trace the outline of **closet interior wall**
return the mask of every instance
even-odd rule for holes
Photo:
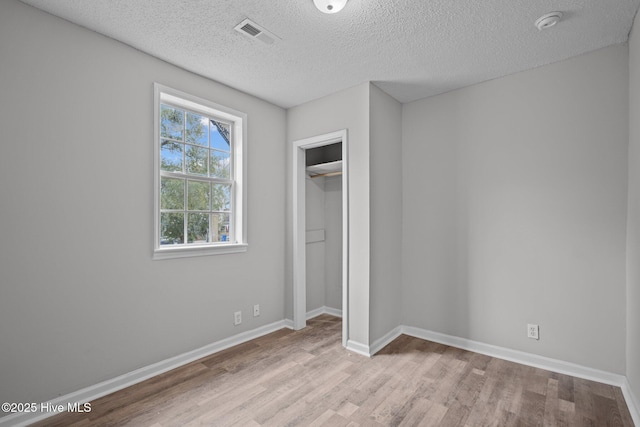
[[[306,225],[308,238],[306,248],[307,312],[325,307],[337,310],[342,310],[342,178],[340,174],[334,176],[306,178]],[[324,236],[316,231],[324,230]]]

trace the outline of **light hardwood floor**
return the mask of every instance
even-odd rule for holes
[[[309,321],[306,329],[296,332],[284,329],[213,355],[92,402],[92,412],[83,414],[62,414],[35,424],[43,426],[98,426],[117,425],[152,426],[504,426],[634,426],[619,388],[530,367],[402,335],[371,359],[349,352],[341,347],[341,322],[339,318],[323,315]]]

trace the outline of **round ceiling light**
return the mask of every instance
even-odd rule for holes
[[[563,15],[562,12],[551,12],[542,16],[536,20],[535,25],[540,31],[551,27],[557,24],[561,19]]]
[[[314,3],[317,9],[324,13],[331,14],[336,13],[342,10],[346,4],[348,0],[313,0]]]

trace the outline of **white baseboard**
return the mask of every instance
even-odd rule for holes
[[[635,425],[640,426],[640,407],[639,402],[632,390],[626,376],[595,369],[572,363],[511,349],[501,347],[414,327],[400,326],[401,333],[418,338],[443,344],[521,364],[598,382],[620,387]]]
[[[336,309],[331,307],[323,306],[322,307],[309,311],[306,314],[306,320],[310,320],[311,319],[319,316],[323,314],[327,314],[338,317],[342,318],[342,310]]]
[[[376,341],[370,346],[351,340],[347,342],[346,349],[369,358],[399,336],[403,334],[526,365],[620,387],[622,391],[633,420],[636,425],[640,426],[640,407],[638,400],[625,376],[595,369],[559,360],[501,347],[410,326],[398,326]],[[70,404],[89,402],[186,364],[239,344],[246,342],[283,328],[293,329],[293,321],[285,319],[219,341],[200,348],[162,361],[49,401],[54,406],[62,405],[66,408]],[[33,412],[13,414],[0,418],[0,426],[22,427],[56,414],[52,413]],[[322,307],[307,313],[307,319],[327,314],[341,317],[342,311],[327,307]]]
[[[342,310],[330,307],[326,307],[325,305],[325,314],[328,314],[333,316],[342,318]]]
[[[621,387],[622,392],[634,423],[636,426],[640,426],[640,406],[639,401],[633,391],[626,377],[624,383]]]
[[[293,320],[289,319],[285,319],[283,320],[284,324],[284,327],[290,329],[294,330],[294,324]]]
[[[337,309],[325,306],[312,310],[306,313],[306,319],[309,320],[324,314],[327,314],[338,317],[342,318],[342,310]],[[352,340],[348,340],[346,345],[346,349],[356,353],[367,357],[371,357],[369,346],[360,343]],[[292,324],[294,322],[288,321]]]
[[[61,404],[65,409],[70,404],[88,402],[125,388],[220,351],[279,330],[285,327],[291,328],[284,319],[252,330],[246,331],[205,346],[136,370],[114,378],[57,398],[50,400],[51,405],[57,407]],[[30,413],[17,413],[0,418],[0,426],[22,427],[57,414],[52,412],[32,412]]]
[[[419,338],[451,346],[526,365],[603,383],[621,387],[626,379],[623,375],[608,372],[587,367],[572,363],[533,354],[492,345],[414,327],[402,326],[402,333]]]
[[[368,347],[358,343],[349,349],[358,353],[372,356],[402,334],[478,353],[521,364],[598,382],[620,387],[635,425],[640,426],[640,404],[625,376],[547,357],[501,347],[414,327],[402,325],[393,329]]]
[[[398,326],[377,340],[369,347],[369,351],[370,355],[374,355],[391,342],[401,335],[403,327],[402,326]]]
[[[333,316],[342,318],[342,310],[337,309],[325,306],[306,312],[306,320],[310,320],[323,314],[328,314]],[[295,329],[293,320],[289,319],[283,319],[284,327],[291,329]]]
[[[360,343],[352,340],[348,340],[347,342],[346,349],[353,352],[361,355],[367,357],[371,357],[369,346]]]
[[[374,355],[388,344],[402,334],[478,353],[521,364],[598,382],[620,387],[635,425],[640,426],[640,404],[625,376],[547,357],[501,347],[414,327],[404,325],[395,328],[373,343],[370,347],[360,344],[349,349],[365,355]]]

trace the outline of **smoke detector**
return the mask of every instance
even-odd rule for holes
[[[551,27],[557,24],[561,19],[563,15],[562,12],[551,12],[542,16],[536,20],[535,25],[540,31]]]
[[[317,9],[324,13],[329,14],[337,13],[343,9],[346,4],[348,0],[313,0],[314,3]]]

